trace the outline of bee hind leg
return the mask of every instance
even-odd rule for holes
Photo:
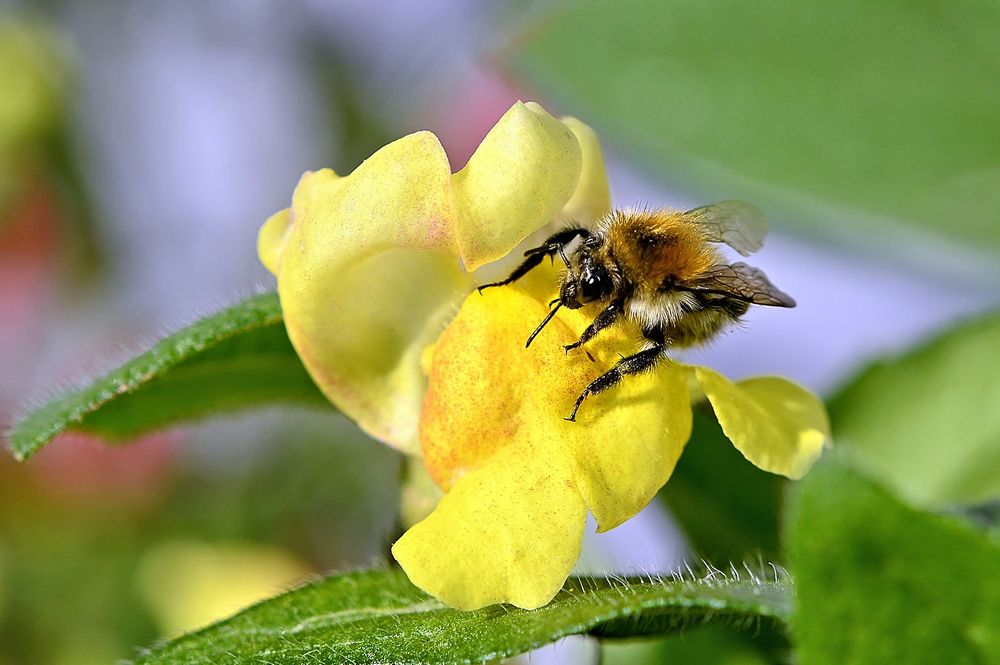
[[[624,376],[640,373],[651,369],[663,356],[667,345],[658,342],[654,346],[622,359],[609,370],[590,383],[579,396],[569,417],[563,419],[575,423],[577,413],[581,405],[588,396],[599,393],[619,383]]]
[[[578,237],[586,237],[590,235],[589,231],[581,227],[572,227],[557,232],[548,238],[542,245],[528,250],[524,253],[525,259],[505,280],[487,284],[477,287],[480,294],[483,289],[508,285],[518,280],[540,264],[546,256],[552,257],[568,244]]]

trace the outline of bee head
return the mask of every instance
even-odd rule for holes
[[[595,262],[585,260],[581,262],[579,275],[568,275],[564,281],[561,290],[560,299],[563,305],[571,309],[576,309],[587,303],[603,300],[610,296],[613,290],[613,281],[607,270],[601,265]]]
[[[579,300],[579,287],[577,281],[569,278],[563,281],[560,294],[560,303],[569,309],[577,309],[583,305]]]

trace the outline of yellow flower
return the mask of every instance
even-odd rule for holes
[[[438,141],[429,133],[414,134],[386,146],[344,179],[327,170],[305,174],[294,194],[292,208],[270,218],[261,230],[258,252],[276,277],[289,337],[324,394],[372,435],[422,459],[432,479],[445,493],[431,514],[410,529],[393,547],[394,556],[415,584],[452,606],[468,610],[503,601],[531,609],[547,603],[560,588],[579,556],[587,511],[604,531],[625,522],[647,504],[669,477],[691,432],[691,384],[710,401],[726,434],[749,460],[764,470],[798,478],[815,461],[828,437],[825,411],[815,396],[783,379],[763,378],[733,383],[709,369],[667,361],[656,371],[632,377],[614,390],[590,397],[575,424],[562,419],[582,389],[635,343],[626,325],[604,333],[587,346],[595,362],[580,354],[565,355],[562,346],[576,340],[589,322],[582,310],[563,310],[529,349],[524,348],[525,333],[546,313],[555,285],[555,268],[543,267],[517,285],[469,295],[472,287],[511,268],[500,260],[526,239],[560,218],[586,223],[609,211],[610,203],[600,148],[591,129],[573,119],[555,120],[537,105],[515,105],[492,129],[466,167],[453,175]]]
[[[172,636],[191,631],[223,618],[286,589],[310,575],[308,567],[291,554],[281,549],[248,543],[231,543],[223,544],[192,541],[168,541],[154,546],[141,559],[137,573],[137,584],[140,594],[159,625],[162,634]]]
[[[438,139],[428,131],[411,134],[382,148],[344,178],[327,169],[305,173],[295,190],[291,207],[272,216],[259,231],[258,250],[263,264],[277,276],[279,294],[290,339],[319,387],[340,409],[374,437],[413,455],[419,452],[417,428],[425,380],[418,365],[421,352],[436,337],[475,282],[470,271],[505,256],[525,237],[553,220],[568,203],[571,216],[591,204],[597,187],[587,188],[587,197],[575,196],[578,183],[586,180],[582,154],[597,143],[589,129],[575,120],[558,121],[535,104],[517,104],[504,115],[463,169],[454,174]],[[607,209],[606,183],[604,197],[597,205]]]

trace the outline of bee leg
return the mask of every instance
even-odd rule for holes
[[[618,299],[610,304],[596,316],[592,323],[584,330],[580,338],[576,342],[563,346],[567,353],[572,350],[584,344],[593,338],[602,330],[612,325],[618,318],[621,314],[624,308],[624,302]]]
[[[578,237],[586,237],[590,235],[589,231],[580,227],[571,227],[558,232],[551,236],[540,246],[527,250],[523,255],[527,258],[506,279],[498,282],[486,284],[478,287],[480,293],[487,288],[507,285],[516,281],[539,265],[546,256],[552,257],[568,244]]]
[[[619,383],[624,376],[640,373],[653,367],[662,356],[667,345],[658,343],[654,346],[624,358],[609,370],[590,383],[579,396],[569,417],[563,419],[575,423],[577,413],[582,403],[588,396],[599,393]]]
[[[519,279],[541,263],[546,254],[540,252],[539,254],[531,255],[520,265],[513,271],[509,277],[504,280],[479,286],[477,290],[481,293],[485,289],[493,287],[504,286],[512,283]]]

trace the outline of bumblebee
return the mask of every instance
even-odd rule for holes
[[[566,266],[559,283],[559,297],[549,304],[555,306],[528,337],[527,347],[562,307],[577,309],[589,304],[599,311],[577,341],[565,347],[568,352],[587,343],[601,331],[629,319],[641,328],[645,343],[639,352],[625,357],[583,389],[566,421],[574,421],[584,399],[618,384],[625,376],[651,370],[670,347],[691,347],[708,341],[739,320],[752,305],[794,308],[795,301],[772,284],[763,272],[743,262],[727,263],[717,246],[723,243],[745,257],[760,249],[767,231],[766,219],[758,208],[743,201],[726,201],[682,212],[671,210],[613,210],[590,227],[574,226],[556,232],[541,245],[525,252],[523,262],[505,280],[481,286],[480,290],[512,284],[541,263],[544,258],[558,256]]]

